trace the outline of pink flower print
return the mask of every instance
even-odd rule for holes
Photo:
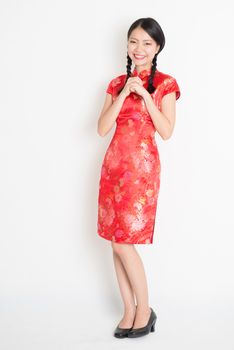
[[[117,185],[115,185],[114,188],[114,192],[119,192],[120,191],[120,187]]]
[[[153,197],[149,197],[148,200],[149,205],[154,205],[155,201],[155,198]]]
[[[108,212],[104,209],[106,208],[104,208],[100,205],[99,209],[100,215],[101,218],[105,218],[105,217],[107,213]]]
[[[160,178],[161,166],[161,164],[159,163],[156,168],[156,173],[160,174],[159,175],[159,179]]]
[[[131,224],[131,231],[137,231],[141,230],[145,227],[146,223],[145,221],[145,217],[144,215],[140,213],[141,214],[137,214],[137,216],[134,216],[134,219],[132,223]]]
[[[141,114],[139,113],[133,113],[132,118],[136,120],[140,120],[141,118]]]
[[[147,156],[148,160],[152,161],[150,162],[155,162],[155,157],[152,153],[148,153]]]
[[[129,214],[126,213],[124,216],[124,220],[127,225],[131,225],[135,218],[135,215]]]
[[[119,181],[119,185],[120,187],[123,186],[125,181],[124,182],[124,178],[120,178]]]
[[[153,189],[149,189],[146,191],[146,195],[149,197],[152,197],[153,193]]]
[[[108,211],[108,212],[105,218],[105,222],[107,226],[110,226],[113,222],[115,215],[115,213],[113,209],[114,208],[110,208]]]
[[[110,198],[108,196],[105,200],[105,201],[109,207],[110,206],[112,205],[112,202]]]
[[[116,202],[120,202],[122,198],[122,195],[119,193],[115,195],[115,198]]]
[[[114,156],[110,157],[109,156],[108,162],[107,160],[110,169],[114,169],[114,168],[118,167],[119,163],[119,161],[120,161],[118,157]]]
[[[143,149],[146,150],[148,149],[148,147],[147,143],[143,142],[140,143],[142,144],[140,144]]]
[[[113,158],[113,153],[111,148],[109,147],[107,150],[106,154],[106,158],[105,156],[106,160],[112,159],[110,158]]]
[[[133,206],[138,210],[141,210],[142,208],[142,204],[138,202],[135,202]]]
[[[152,163],[146,159],[144,159],[144,161],[142,163],[142,167],[143,171],[145,171],[147,173],[151,173],[152,169]]]
[[[144,205],[146,201],[146,198],[144,197],[140,197],[139,200],[139,202],[143,204]]]
[[[123,175],[124,180],[129,181],[131,179],[132,175],[133,174],[129,171],[125,171],[125,173]]]
[[[124,233],[123,230],[119,229],[118,228],[115,232],[115,237],[118,238],[122,237]]]
[[[135,169],[138,170],[140,163],[140,161],[139,154],[136,154],[135,153],[131,154],[131,155]]]

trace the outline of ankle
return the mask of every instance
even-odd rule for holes
[[[151,312],[151,308],[149,306],[145,305],[137,305],[137,308],[136,309],[137,313],[142,313],[149,314],[147,313]]]
[[[129,306],[124,308],[124,315],[130,315],[134,314],[135,316],[136,310],[136,305],[132,306],[130,306],[129,308]]]

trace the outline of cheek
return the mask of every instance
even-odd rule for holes
[[[153,47],[150,47],[146,48],[146,51],[149,56],[154,56],[154,53],[155,51]]]
[[[135,45],[131,44],[128,45],[128,50],[129,52],[133,52],[135,49]]]

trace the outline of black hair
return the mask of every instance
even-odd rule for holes
[[[153,84],[153,79],[156,71],[157,61],[157,57],[160,52],[161,52],[165,45],[165,37],[161,27],[158,22],[154,19],[149,17],[145,18],[141,18],[132,23],[127,33],[127,39],[128,41],[130,36],[132,32],[132,31],[138,27],[140,27],[148,33],[155,41],[160,46],[159,50],[155,55],[152,61],[151,73],[148,79],[148,86],[147,90],[150,94],[154,92],[156,87]],[[117,92],[120,93],[123,89],[128,79],[131,75],[131,70],[132,60],[128,54],[127,55],[127,64],[126,66],[127,70],[127,74],[124,86]]]

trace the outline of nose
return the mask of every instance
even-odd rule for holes
[[[136,47],[136,49],[139,54],[144,52],[143,47],[143,45],[139,43],[138,43]]]

